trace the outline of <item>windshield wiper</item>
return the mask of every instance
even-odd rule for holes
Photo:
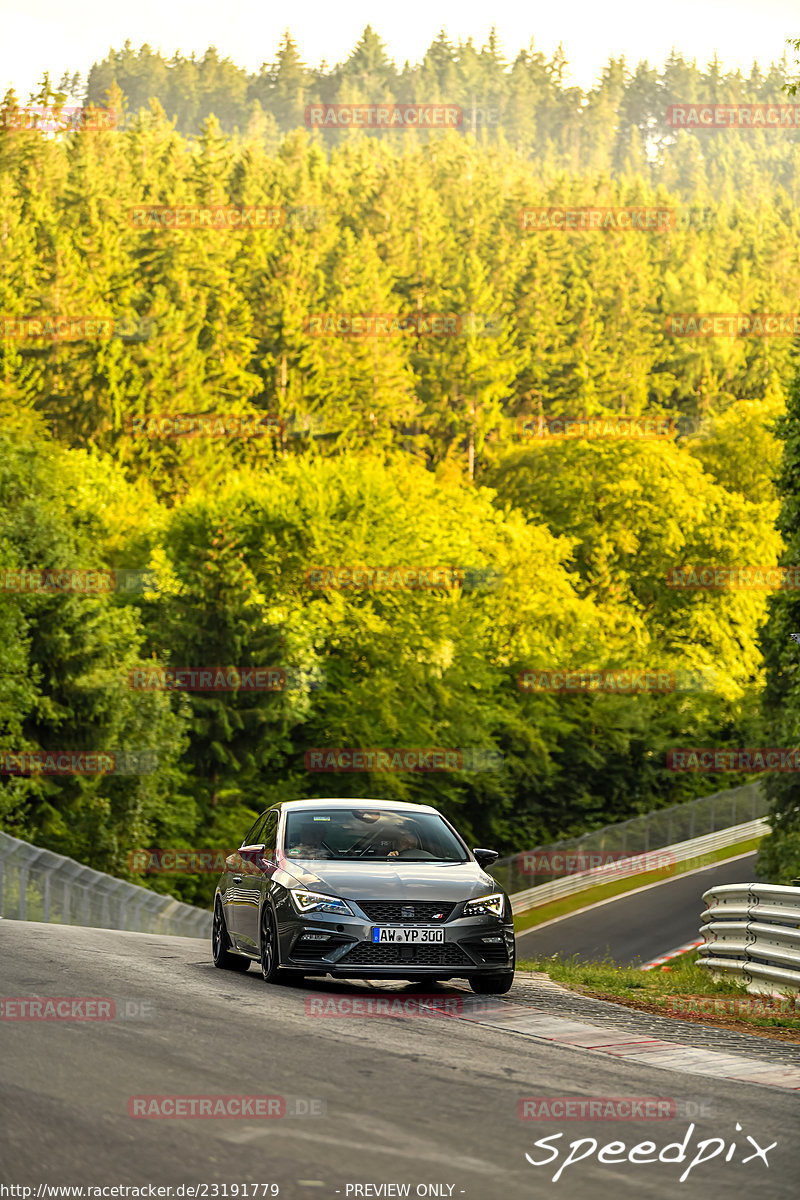
[[[406,856],[373,856],[365,857],[361,855],[349,857],[349,861],[370,862],[395,863],[423,862],[427,863],[458,862],[468,861],[466,860],[456,860],[431,857],[422,857],[414,858]]]

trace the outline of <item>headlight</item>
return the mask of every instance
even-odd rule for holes
[[[350,916],[355,915],[345,901],[339,898],[305,890],[291,890],[290,895],[295,908],[299,913],[304,914],[311,912],[329,913]]]
[[[467,917],[490,915],[502,918],[504,910],[504,896],[502,892],[490,894],[468,901],[465,906],[463,915]]]

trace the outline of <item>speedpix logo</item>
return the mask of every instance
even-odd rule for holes
[[[696,1125],[691,1122],[682,1140],[669,1143],[658,1152],[655,1141],[642,1141],[629,1149],[624,1141],[611,1141],[599,1148],[596,1138],[580,1138],[569,1143],[569,1152],[552,1177],[552,1182],[556,1183],[567,1168],[596,1154],[598,1164],[618,1166],[627,1162],[635,1164],[670,1163],[684,1164],[687,1160]],[[763,1147],[748,1133],[745,1145],[732,1140],[729,1147],[723,1138],[717,1137],[699,1140],[694,1155],[678,1181],[685,1182],[693,1168],[718,1157],[726,1151],[724,1161],[745,1164],[760,1158],[766,1168],[770,1166],[766,1155],[777,1145],[776,1141]],[[550,1157],[536,1158],[525,1152],[525,1160],[534,1167],[549,1166],[558,1161],[562,1146],[552,1144],[565,1135],[559,1132],[536,1141],[533,1147],[545,1151]],[[753,1152],[736,1160],[737,1149],[741,1155],[752,1148]],[[740,1133],[743,1127],[737,1122],[735,1128]],[[614,1172],[615,1179],[619,1172]]]

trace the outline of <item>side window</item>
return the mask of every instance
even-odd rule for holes
[[[276,841],[279,815],[277,810],[273,810],[267,814],[267,818],[259,839],[265,846],[264,856],[267,858],[274,861],[276,854]]]
[[[268,814],[261,814],[257,820],[248,832],[242,841],[241,845],[245,846],[257,844],[260,842],[259,834],[262,827]]]

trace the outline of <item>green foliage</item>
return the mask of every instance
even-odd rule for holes
[[[330,67],[308,68],[292,35],[287,30],[273,60],[251,75],[210,47],[202,58],[175,53],[170,60],[146,44],[136,51],[129,42],[89,68],[84,101],[104,105],[108,90],[116,86],[126,99],[128,111],[134,114],[156,99],[181,132],[196,137],[208,115],[215,114],[225,132],[245,131],[256,113],[267,116],[270,130],[283,135],[303,126],[305,107],[313,103],[450,103],[464,110],[458,135],[485,144],[500,140],[543,165],[580,172],[648,173],[656,151],[693,192],[694,135],[674,131],[666,115],[672,103],[777,103],[796,93],[786,60],[772,64],[765,74],[755,62],[749,78],[738,71],[724,71],[715,59],[703,70],[673,51],[660,72],[644,61],[632,72],[621,58],[611,58],[594,87],[587,91],[564,84],[567,61],[560,47],[549,59],[532,45],[518,52],[512,63],[504,59],[494,30],[480,50],[470,40],[453,44],[442,29],[419,62],[399,70],[374,30],[368,25],[345,62]],[[730,186],[741,187],[741,172],[752,152],[753,131],[732,134],[739,160],[731,163]],[[703,132],[709,159],[724,158],[731,134],[729,130]],[[757,142],[756,156],[778,167],[783,151],[765,140]],[[352,136],[348,130],[325,135],[338,142]],[[64,82],[77,95],[77,76]]]
[[[3,683],[0,692],[0,745],[4,753],[51,751],[156,752],[158,769],[148,774],[4,776],[0,789],[0,820],[6,831],[70,854],[97,868],[125,874],[128,849],[154,834],[169,796],[174,825],[185,802],[172,794],[173,765],[181,747],[181,727],[163,696],[133,696],[127,686],[128,672],[139,664],[144,633],[136,610],[109,593],[90,595],[78,591],[42,592],[0,592],[0,621],[5,633]],[[32,571],[99,570],[109,565],[96,549],[103,525],[97,518],[97,497],[88,505],[71,483],[75,470],[72,454],[38,436],[21,438],[5,430],[0,431],[0,551],[3,569]]]
[[[796,384],[783,424],[784,385],[798,362],[793,338],[671,338],[665,321],[672,312],[792,311],[798,289],[797,133],[712,132],[700,139],[665,126],[665,106],[686,96],[730,102],[779,98],[783,68],[745,79],[671,57],[662,72],[612,61],[590,93],[563,86],[565,60],[526,49],[508,64],[493,33],[483,48],[438,36],[419,65],[398,70],[369,27],[345,63],[313,71],[287,32],[274,61],[250,78],[212,48],[199,60],[124,47],[90,70],[85,98],[119,113],[119,129],[49,136],[13,125],[20,101],[9,91],[0,124],[0,315],[104,317],[114,324],[110,336],[0,338],[0,567],[152,569],[158,585],[132,597],[0,593],[0,749],[156,749],[160,764],[152,775],[0,779],[0,823],[10,831],[126,876],[128,851],[143,845],[231,849],[256,812],[286,795],[381,795],[438,803],[472,838],[507,852],[600,826],[737,780],[668,772],[664,755],[673,746],[751,745],[769,724],[775,746],[797,741],[792,592],[775,598],[765,643],[768,678],[765,713],[756,711],[763,666],[758,630],[768,612],[763,592],[683,592],[667,586],[666,572],[676,565],[770,564],[796,556]],[[502,770],[321,775],[306,769],[305,752],[318,747],[463,747],[502,754]],[[305,104],[317,101],[461,103],[467,119],[461,131],[310,133],[302,127]],[[521,670],[621,668],[701,672],[705,686],[664,695],[528,695],[516,685]],[[517,420],[586,414],[671,416],[695,432],[665,441],[514,440]],[[312,567],[469,567],[493,572],[497,587],[419,590],[313,590],[306,577]],[[679,219],[663,233],[522,231],[520,209],[552,205],[675,207]],[[129,688],[128,671],[143,667],[286,668],[293,685],[277,692],[170,692]],[[130,214],[164,206],[242,206],[283,211],[284,219],[257,230],[138,227]],[[308,322],[316,315],[454,315],[456,335],[313,336]],[[274,417],[267,437],[134,435],[129,425],[163,415]],[[764,857],[781,879],[798,872],[795,787],[786,775],[773,786],[778,826]],[[206,902],[214,879],[144,876],[150,886]],[[81,85],[67,75],[56,92],[45,75],[36,102],[61,103]],[[776,533],[777,421],[786,446]]]
[[[800,633],[800,593],[795,587],[777,592],[769,601],[768,619],[762,631],[761,644],[765,662],[766,680],[762,704],[766,745],[795,748],[800,742],[800,646],[790,635]],[[800,878],[800,786],[796,772],[781,772],[768,776],[767,794],[771,802],[771,832],[762,844],[759,860],[760,869],[775,882],[791,884]],[[784,415],[777,423],[777,435],[784,448],[777,483],[781,503],[777,524],[786,544],[780,563],[795,568],[800,561],[800,376],[799,372],[792,381]]]

